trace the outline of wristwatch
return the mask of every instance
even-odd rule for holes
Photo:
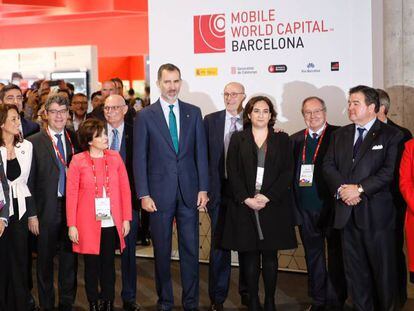
[[[364,193],[364,190],[361,184],[359,184],[357,190],[359,193],[360,194]]]

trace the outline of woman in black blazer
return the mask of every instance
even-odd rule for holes
[[[244,110],[244,130],[233,134],[229,145],[227,159],[227,173],[233,196],[233,200],[228,205],[226,215],[223,237],[223,247],[244,253],[246,264],[246,275],[249,294],[249,310],[257,310],[261,309],[258,294],[258,284],[261,263],[263,270],[263,278],[265,286],[265,311],[275,310],[275,297],[278,264],[277,257],[277,250],[296,248],[297,244],[294,229],[292,202],[291,185],[293,174],[293,159],[288,136],[284,133],[274,133],[272,128],[276,119],[276,112],[270,99],[264,96],[257,96],[250,99]]]

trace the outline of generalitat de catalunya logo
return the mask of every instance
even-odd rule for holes
[[[210,15],[200,15],[194,16],[194,54],[209,53],[221,53],[225,52],[225,14],[212,14]]]

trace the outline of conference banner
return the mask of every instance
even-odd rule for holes
[[[160,95],[156,86],[157,70],[162,63],[173,63],[181,69],[183,81],[180,98],[200,107],[204,115],[224,108],[223,89],[228,82],[237,81],[245,85],[247,98],[256,95],[267,95],[273,102],[278,114],[277,126],[291,134],[304,127],[301,106],[303,99],[309,96],[318,96],[326,100],[328,120],[331,124],[342,125],[349,123],[347,116],[347,97],[349,88],[358,84],[375,85],[375,72],[382,72],[382,50],[377,48],[376,38],[382,36],[382,28],[374,27],[382,16],[375,14],[379,2],[371,1],[294,0],[290,1],[270,0],[266,1],[230,0],[191,0],[173,1],[149,0],[149,24],[151,94],[153,101]]]

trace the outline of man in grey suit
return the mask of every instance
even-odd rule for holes
[[[332,194],[336,195],[334,227],[341,230],[345,272],[349,292],[356,310],[396,310],[396,299],[397,293],[395,255],[395,209],[390,188],[394,177],[394,172],[399,144],[403,136],[401,131],[380,121],[376,117],[380,105],[378,95],[375,89],[361,85],[350,89],[348,104],[348,114],[352,124],[343,127],[334,132],[323,165],[325,178]]]
[[[170,263],[172,236],[172,226],[175,218],[177,226],[180,259],[181,281],[183,290],[182,299],[184,310],[197,310],[199,301],[199,267],[198,259],[199,236],[198,209],[205,209],[208,199],[207,195],[208,187],[208,170],[207,151],[205,133],[199,108],[179,100],[178,96],[181,85],[181,74],[179,68],[172,64],[164,64],[159,68],[157,82],[161,95],[160,99],[155,103],[141,110],[136,117],[134,127],[134,175],[137,194],[141,200],[142,208],[150,213],[151,234],[154,248],[156,284],[159,310],[171,310],[174,304],[173,298]]]

